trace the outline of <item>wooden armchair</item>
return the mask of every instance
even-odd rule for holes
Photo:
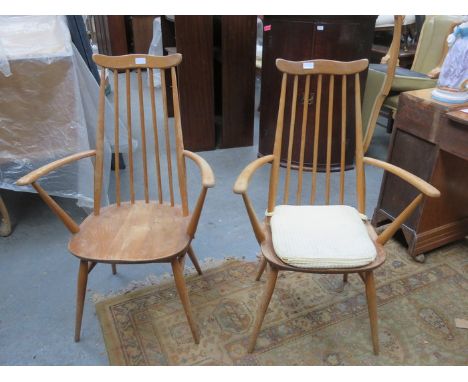
[[[274,289],[279,271],[343,274],[345,283],[349,273],[357,273],[365,284],[374,352],[379,353],[377,324],[376,295],[373,271],[385,261],[384,245],[411,214],[424,196],[437,197],[441,194],[434,187],[406,171],[387,163],[363,156],[360,85],[359,73],[367,69],[368,63],[366,59],[350,62],[322,60],[295,62],[277,59],[276,67],[283,73],[274,149],[273,154],[255,160],[242,171],[234,186],[234,192],[242,195],[255,235],[260,246],[262,255],[256,279],[260,278],[267,264],[269,268],[264,294],[259,305],[253,332],[249,346],[249,352],[253,351]],[[365,179],[364,164],[376,166],[393,173],[417,188],[421,192],[383,232],[377,235],[365,216]],[[267,163],[272,163],[271,169],[266,216],[262,224],[258,219],[247,193],[249,182],[255,171]],[[355,162],[357,209],[345,205],[345,152],[347,136],[354,136],[347,126],[349,112],[354,115],[355,125]],[[336,173],[339,178],[339,205],[330,205],[331,195],[332,130],[334,117],[340,120],[341,131],[340,170]],[[305,191],[304,168],[305,138],[307,134],[313,134],[314,144],[306,150],[312,150],[313,162],[311,178],[310,194],[305,205],[301,205]],[[324,194],[324,205],[312,205],[318,200],[317,185],[317,159],[319,150],[326,150],[326,168]],[[295,205],[289,205],[290,186],[292,181],[291,172],[292,150],[300,150],[295,197]],[[282,205],[276,205],[280,179],[280,155],[283,146],[287,148],[288,158],[284,174],[284,189]],[[285,124],[285,105],[289,77],[293,77],[290,122]],[[327,115],[326,131],[319,131],[322,109]],[[301,142],[293,142],[294,128],[301,128]],[[319,148],[319,134],[327,134],[327,145]],[[328,102],[324,101],[321,96],[323,86],[329,86]],[[341,91],[342,102],[336,106],[333,101],[335,92]],[[308,99],[311,92],[316,95],[313,105],[296,100]],[[347,101],[348,87],[355,88]],[[308,124],[309,119],[315,123]]]
[[[189,256],[199,274],[202,273],[196,257],[191,247],[208,188],[214,187],[215,181],[214,175],[208,163],[198,155],[183,149],[176,71],[175,67],[183,60],[180,53],[163,57],[139,54],[113,57],[95,54],[92,59],[103,68],[111,69],[114,75],[115,167],[116,189],[116,203],[106,207],[101,207],[102,184],[103,180],[105,71],[101,71],[101,80],[96,150],[91,150],[64,158],[36,170],[17,181],[18,185],[32,185],[41,197],[63,222],[72,234],[68,247],[71,253],[80,259],[78,278],[75,341],[79,341],[88,274],[98,262],[111,264],[114,275],[118,264],[155,263],[167,262],[171,263],[177,289],[183,305],[195,343],[199,343],[199,334],[192,312],[183,274],[185,255]],[[38,182],[43,175],[74,161],[91,156],[95,157],[94,188],[94,212],[79,225],[41,188]],[[128,139],[128,156],[130,201],[123,201],[119,163],[119,71],[125,71]],[[131,69],[136,69],[141,136],[141,153],[144,200],[136,200],[134,179],[136,162],[132,147]],[[145,68],[149,76],[152,125],[157,200],[150,200],[146,133],[143,97],[142,73]],[[165,79],[166,71],[170,71],[174,112],[175,155],[181,205],[175,204],[170,136]],[[192,159],[201,171],[202,188],[193,212],[189,211],[188,203],[185,158]],[[162,83],[162,100],[164,116],[164,128],[158,130],[153,70],[160,70]],[[159,142],[164,138],[165,143],[167,174],[166,179],[163,170],[164,161]],[[168,181],[169,200],[164,202],[163,179]]]
[[[364,131],[364,144],[363,142],[364,153],[366,153],[371,143],[374,132],[377,125],[377,120],[384,102],[390,91],[398,63],[398,58],[400,50],[400,43],[403,20],[403,16],[397,14],[394,18],[394,25],[392,42],[387,53],[382,59],[382,64],[370,64],[367,76],[362,108],[362,115]]]

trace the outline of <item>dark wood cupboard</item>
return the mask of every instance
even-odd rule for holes
[[[279,58],[290,60],[330,59],[332,60],[349,61],[370,57],[376,16],[264,16],[264,23],[260,115],[259,156],[272,154],[281,82],[281,73],[276,69],[275,60]],[[322,97],[318,160],[318,170],[324,170],[326,159],[326,123],[329,79],[325,77],[322,86]],[[352,169],[355,143],[354,124],[354,104],[348,102],[347,124],[346,168]],[[311,80],[307,128],[306,145],[312,147],[314,127],[316,82]],[[303,96],[297,104],[297,112],[294,136],[294,146],[299,145],[302,119]],[[333,142],[340,140],[341,114],[335,111],[333,122]],[[339,168],[340,159],[339,144],[332,145],[332,169]],[[335,107],[341,106],[341,81],[334,81]],[[286,103],[284,134],[289,135],[289,120],[291,113],[291,106]],[[305,150],[305,166],[310,168],[312,164],[312,150]],[[348,100],[353,100],[354,85],[350,84],[347,95]],[[363,95],[367,71],[361,75],[361,94]],[[284,163],[287,159],[287,145],[283,145],[281,158]],[[293,165],[299,163],[299,150],[294,150]],[[305,80],[299,81],[298,94],[303,94]],[[292,78],[287,89],[287,94],[292,94]]]
[[[255,81],[256,30],[256,16],[177,16],[173,19],[162,16],[162,27],[164,54],[176,52],[183,54],[183,60],[177,69],[178,73],[181,115],[184,140],[184,147],[194,151],[253,145]],[[170,82],[166,81],[168,87]]]
[[[132,16],[116,15],[100,15],[98,16],[93,16],[98,47],[100,53],[108,55],[123,55],[133,53],[142,53],[147,54],[153,37],[153,21],[156,15],[136,15]]]

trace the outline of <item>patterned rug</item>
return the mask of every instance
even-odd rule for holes
[[[199,345],[195,345],[173,282],[144,288],[99,302],[96,307],[111,365],[468,365],[468,329],[456,328],[454,318],[468,318],[468,244],[466,240],[433,252],[427,256],[426,264],[419,264],[410,259],[401,245],[394,241],[386,245],[387,261],[375,274],[377,289],[380,345],[380,356],[373,356],[368,315],[363,283],[357,275],[350,275],[349,282],[343,287],[341,275],[313,275],[281,272],[253,354],[248,354],[246,350],[258,304],[264,285],[264,276],[260,282],[253,281],[257,264],[249,262],[231,261],[205,272],[204,276],[190,276],[186,278],[195,317],[200,328],[201,340]]]

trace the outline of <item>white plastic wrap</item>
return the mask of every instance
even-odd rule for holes
[[[155,17],[153,21],[153,35],[148,54],[152,55],[161,56],[163,55],[162,32],[161,31],[161,21],[160,17]],[[154,86],[158,88],[161,87],[161,81],[160,74],[159,70],[155,70],[153,77]]]
[[[0,69],[9,67],[11,75],[7,76],[0,71],[0,187],[13,190],[34,192],[33,188],[18,187],[14,184],[20,177],[41,166],[69,155],[95,147],[98,97],[99,87],[85,63],[71,41],[65,16],[0,16],[0,42],[3,49],[3,58],[0,54]],[[93,204],[93,165],[90,157],[61,168],[41,178],[40,185],[51,195],[77,199],[78,206],[91,208]],[[107,191],[110,170],[111,148],[110,143],[114,138],[105,140],[103,192],[103,203],[108,204]],[[106,137],[113,137],[113,112],[111,106],[107,101],[106,106]],[[127,139],[124,127],[119,131],[126,136],[121,137],[121,143]],[[126,147],[121,147],[119,151],[126,151]]]

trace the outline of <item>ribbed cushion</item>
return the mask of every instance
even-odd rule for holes
[[[294,266],[308,268],[346,268],[363,266],[372,262],[377,254],[375,245],[369,236],[360,214],[354,207],[338,205],[326,206],[299,206],[281,205],[276,207],[270,222],[271,226],[273,246],[278,257],[284,262]]]

